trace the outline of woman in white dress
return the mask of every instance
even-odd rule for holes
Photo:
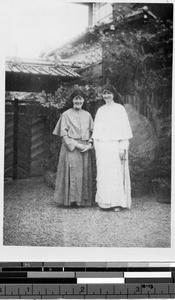
[[[128,161],[128,157],[129,139],[132,138],[132,132],[126,111],[123,105],[115,102],[117,95],[115,88],[111,85],[105,85],[103,89],[102,96],[106,104],[99,108],[96,115],[94,123],[94,129],[92,137],[94,140],[94,145],[96,154],[97,172],[97,187],[96,198],[95,200],[100,208],[105,209],[114,209],[114,211],[120,211],[121,208],[131,208],[131,196],[130,179]]]

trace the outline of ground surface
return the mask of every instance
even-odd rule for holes
[[[131,210],[124,210],[118,213],[111,211],[106,211],[98,210],[97,206],[90,208],[59,208],[53,199],[54,192],[52,188],[46,186],[41,178],[34,178],[29,180],[10,181],[5,183],[4,196],[4,222],[3,241],[4,245],[29,246],[39,246],[94,247],[170,247],[170,216],[171,206],[163,203],[158,203],[154,197],[150,197],[136,198],[132,199],[132,206]]]

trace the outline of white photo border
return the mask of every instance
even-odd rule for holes
[[[3,246],[3,215],[4,207],[3,203],[4,195],[4,180],[3,176],[4,164],[4,144],[5,98],[5,52],[3,48],[5,41],[5,31],[4,33],[5,24],[3,24],[3,15],[2,18],[0,16],[0,38],[1,42],[0,53],[0,97],[1,101],[0,136],[0,154],[1,152],[0,161],[0,228],[0,262],[31,261],[40,261],[44,262],[51,261],[70,262],[72,261],[95,262],[99,261],[104,262],[175,262],[175,202],[174,204],[175,192],[174,186],[175,180],[175,174],[174,170],[175,162],[175,103],[172,99],[172,179],[171,186],[172,191],[171,196],[171,248],[107,248],[100,247],[96,248],[90,247],[45,247]],[[144,4],[149,3],[160,3],[173,4],[174,1],[148,1],[144,0]],[[140,3],[140,1],[128,1],[124,0],[119,3],[133,3],[135,2]],[[71,0],[66,2],[75,2],[79,3],[86,2],[92,2],[90,1],[76,1]],[[174,79],[174,74],[175,66],[173,61],[173,81]],[[172,93],[173,92],[172,98],[175,99],[174,85]],[[108,2],[100,0],[95,2]],[[2,3],[3,0],[0,0],[0,8]],[[116,1],[107,1],[110,2],[118,2]],[[174,45],[173,47],[173,55],[174,53]],[[174,18],[173,20],[173,27],[174,25]],[[45,1],[49,0],[42,0]],[[1,8],[0,13],[1,15]]]

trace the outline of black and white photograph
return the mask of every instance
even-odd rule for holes
[[[1,36],[3,47],[4,66],[1,71],[4,77],[4,92],[2,119],[3,136],[2,177],[2,247],[19,246],[34,248],[75,249],[89,249],[96,248],[96,254],[103,249],[146,249],[171,249],[173,236],[172,204],[173,154],[173,132],[172,128],[173,102],[173,1],[116,2],[99,2],[44,0],[1,0],[0,4],[2,17]]]

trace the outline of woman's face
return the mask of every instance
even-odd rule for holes
[[[79,95],[77,95],[73,100],[73,107],[78,110],[82,108],[84,101],[83,97],[82,97]]]
[[[103,98],[107,105],[108,104],[112,102],[114,97],[113,93],[107,90],[105,90],[102,92],[102,96]]]

